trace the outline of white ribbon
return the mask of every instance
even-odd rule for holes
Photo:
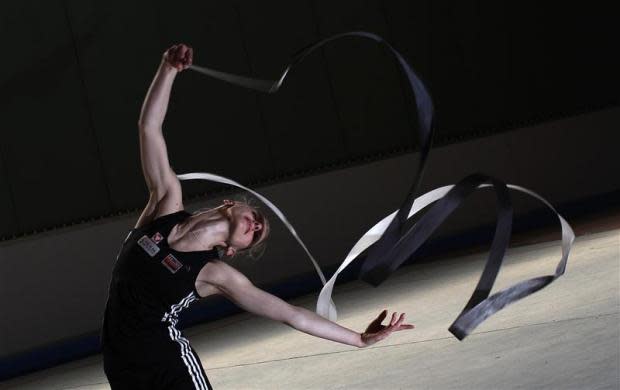
[[[199,179],[231,185],[240,188],[249,192],[258,198],[274,212],[286,226],[309,257],[315,268],[324,286],[326,281],[321,269],[316,261],[309,251],[304,243],[286,217],[270,200],[253,190],[240,184],[233,180],[225,177],[209,173],[189,173],[187,174],[177,175],[179,180],[190,180]],[[325,301],[322,302],[322,306],[329,317],[335,320],[337,316],[336,308],[330,297],[327,297]]]
[[[282,221],[309,257],[323,285],[316,304],[316,313],[332,321],[337,321],[337,309],[331,297],[337,277],[357,256],[378,240],[398,211],[392,213],[381,220],[372,227],[357,241],[336,271],[327,282],[318,264],[282,211],[276,207],[273,203],[259,193],[228,178],[210,173],[189,173],[176,176],[181,180],[201,179],[235,186],[251,193],[258,198],[274,212]],[[555,273],[560,274],[564,272],[563,266],[566,262],[575,236],[573,230],[567,222],[555,209],[549,202],[535,192],[520,186],[508,184],[507,187],[525,193],[538,199],[549,207],[558,216],[562,230],[562,256]],[[445,196],[455,185],[449,185],[434,189],[416,198],[408,214],[408,219],[431,204]],[[490,184],[481,184],[478,188],[490,187]]]
[[[331,316],[328,304],[331,300],[331,297],[336,279],[341,272],[361,253],[380,238],[398,211],[395,211],[381,220],[370,229],[358,240],[337,270],[323,287],[319,295],[317,302],[316,312],[323,317],[328,317],[330,320],[335,321]],[[562,257],[555,273],[563,273],[563,269],[559,269],[565,262],[568,257],[573,242],[575,237],[573,230],[563,217],[559,214],[551,204],[542,197],[529,189],[515,185],[508,184],[506,187],[526,193],[537,198],[553,210],[559,219],[562,230]],[[444,197],[455,185],[448,185],[430,191],[416,198],[413,203],[410,211],[408,215],[408,219],[432,203]],[[477,188],[490,187],[490,184],[482,184]]]

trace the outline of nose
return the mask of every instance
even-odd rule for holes
[[[252,230],[254,231],[258,231],[262,229],[262,224],[259,222],[253,220],[251,223],[252,223]]]
[[[248,217],[250,226],[250,231],[258,231],[262,229],[262,224],[254,219],[253,217]]]

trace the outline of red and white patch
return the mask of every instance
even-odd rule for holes
[[[158,232],[157,232],[151,237],[152,241],[153,241],[157,244],[162,241],[164,237]]]
[[[169,254],[162,260],[161,264],[165,266],[170,272],[175,273],[181,268],[183,267],[183,264],[179,261],[171,254]]]

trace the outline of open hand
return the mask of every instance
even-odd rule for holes
[[[193,58],[193,50],[191,47],[181,43],[182,44],[175,45],[169,48],[163,55],[163,60],[169,65],[174,68],[179,72],[188,68],[192,64]]]
[[[372,321],[365,331],[361,336],[363,347],[371,345],[388,337],[393,332],[408,329],[412,329],[416,326],[412,324],[403,324],[405,317],[405,313],[402,313],[399,317],[395,311],[392,315],[389,325],[385,326],[380,323],[386,318],[387,313],[387,309],[382,311],[376,319]]]

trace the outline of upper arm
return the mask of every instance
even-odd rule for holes
[[[167,148],[162,132],[161,128],[156,126],[139,126],[140,148],[140,152],[142,168],[145,180],[150,192],[158,192],[165,193],[168,188],[178,184],[178,180],[171,167],[169,162]]]
[[[183,209],[181,184],[170,166],[165,141],[162,132],[160,128],[145,126],[140,126],[140,151],[143,174],[150,194],[148,203],[136,225],[138,227],[150,221],[158,216],[169,214]]]
[[[299,313],[296,307],[269,293],[253,285],[250,280],[237,270],[225,263],[220,261],[214,261],[205,265],[205,272],[198,276],[205,282],[209,283],[217,287],[221,294],[246,311],[268,318],[291,325],[295,320]]]

